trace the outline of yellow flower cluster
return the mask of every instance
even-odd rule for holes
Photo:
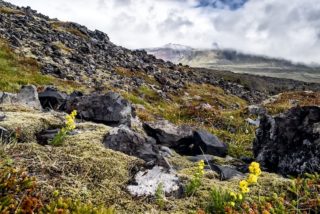
[[[249,167],[249,171],[250,173],[247,178],[247,180],[241,180],[239,184],[240,189],[243,194],[250,192],[249,185],[254,184],[258,182],[258,178],[261,174],[260,164],[256,162],[252,162]]]
[[[235,207],[237,202],[242,202],[243,198],[244,195],[250,192],[250,190],[249,186],[258,182],[258,178],[261,173],[260,164],[256,162],[252,162],[249,167],[249,171],[250,173],[247,178],[246,180],[242,180],[239,182],[239,186],[241,193],[237,194],[233,192],[231,192],[229,193],[230,199],[229,203],[228,203],[230,207]]]
[[[251,174],[258,176],[262,175],[261,174],[260,164],[256,162],[252,162],[249,167],[249,170]]]
[[[204,174],[204,168],[205,164],[203,160],[201,160],[200,162],[199,160],[198,167],[198,172],[200,177],[202,177]]]
[[[73,111],[72,111],[70,115],[66,115],[65,120],[66,118],[65,125],[65,130],[67,131],[71,131],[75,129],[76,127],[75,122],[75,118],[77,114],[77,111],[75,110]]]
[[[231,201],[229,203],[230,206],[233,207],[235,206],[237,200],[238,201],[242,201],[243,197],[243,195],[241,194],[237,194],[234,192],[230,192]]]

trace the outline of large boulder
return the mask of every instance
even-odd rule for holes
[[[165,163],[160,153],[159,147],[156,143],[154,139],[137,132],[132,131],[129,127],[121,125],[123,126],[113,128],[104,138],[103,143],[106,147],[113,150],[122,152],[128,155],[137,157],[147,162],[149,165],[153,166],[157,164],[162,165]]]
[[[206,131],[202,130],[194,130],[188,126],[176,126],[164,120],[150,122],[143,124],[144,129],[148,135],[156,139],[157,143],[168,147],[173,149],[181,155],[192,156],[204,154],[208,154],[223,157],[227,156],[227,145],[219,140],[217,137]]]
[[[182,155],[194,156],[195,155],[208,154],[221,157],[225,157],[227,155],[228,149],[227,145],[219,140],[216,136],[206,131],[202,130],[197,130],[195,131],[194,131],[192,136],[186,137],[178,141],[179,142],[175,145],[173,149],[178,153]]]
[[[266,115],[261,118],[260,126],[256,133],[256,138],[253,145],[254,154],[258,162],[262,163],[262,166],[271,171],[279,173],[283,175],[297,175],[309,172],[309,173],[320,172],[320,107],[312,106],[308,107],[296,107],[279,116],[273,117]]]
[[[122,124],[130,126],[132,116],[134,116],[134,111],[131,105],[128,101],[124,99],[117,93],[111,92],[105,94],[96,94],[94,93],[89,95],[81,96],[71,96],[66,105],[66,111],[70,112],[73,110],[78,110],[78,117],[85,120],[101,123],[111,126],[117,126]]]
[[[147,134],[157,140],[157,143],[170,147],[178,146],[177,145],[177,143],[182,139],[186,137],[189,137],[193,135],[193,132],[191,128],[187,126],[181,126],[179,127],[174,125],[166,120],[160,120],[158,121],[152,122],[148,122],[143,124],[143,127]]]
[[[39,93],[39,99],[43,108],[45,109],[62,110],[61,108],[65,105],[67,98],[67,94],[59,91],[56,89],[52,87],[46,87],[43,91]]]

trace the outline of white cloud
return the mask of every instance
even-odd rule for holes
[[[220,47],[236,49],[245,52],[260,54],[277,57],[285,58],[295,61],[320,63],[320,5],[318,0],[250,0],[242,7],[236,10],[223,10],[210,7],[202,8],[196,6],[199,0],[77,0],[57,0],[53,1],[33,0],[8,0],[12,3],[22,6],[28,5],[42,13],[66,21],[73,21],[85,25],[91,29],[98,29],[106,32],[114,43],[130,48],[154,47],[161,46],[166,43],[177,43],[202,48],[210,48],[211,44],[218,43]]]

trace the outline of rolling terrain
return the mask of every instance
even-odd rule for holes
[[[238,52],[234,50],[213,49],[209,50],[194,49],[190,47],[172,44],[169,44],[162,47],[147,49],[148,53],[166,61],[170,61],[174,63],[180,63],[194,67],[207,68],[221,70],[226,70],[238,73],[246,73],[256,75],[291,79],[308,82],[320,83],[320,67],[295,63],[285,60],[261,56],[247,54]]]

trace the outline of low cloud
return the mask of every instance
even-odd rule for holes
[[[85,25],[91,29],[98,29],[106,32],[114,43],[130,48],[158,47],[168,43],[177,43],[198,48],[210,48],[212,44],[218,44],[220,48],[232,48],[244,52],[284,58],[296,61],[309,63],[313,62],[320,63],[320,5],[317,0],[205,0],[96,0],[82,0],[72,1],[58,0],[52,1],[34,0],[8,0],[12,3],[22,6],[30,6],[44,14],[67,21],[73,21]]]

